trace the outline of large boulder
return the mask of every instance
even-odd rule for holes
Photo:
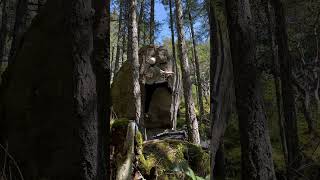
[[[173,76],[176,72],[173,67],[173,62],[166,49],[158,46],[150,45],[151,46],[146,46],[140,49],[139,53],[140,67],[140,81],[142,97],[142,106],[145,119],[141,122],[143,126],[148,129],[168,129],[173,128],[172,115],[173,117],[172,107],[173,97],[172,89],[174,85],[173,82]],[[134,119],[135,115],[133,92],[132,75],[132,67],[129,61],[126,61],[115,75],[113,80],[111,92],[113,110],[115,118],[121,118]]]
[[[144,142],[142,146],[142,155],[138,159],[139,169],[143,175],[147,179],[152,179],[147,177],[151,176],[154,169],[157,173],[158,179],[162,180],[171,179],[189,179],[186,174],[193,172],[198,176],[203,178],[208,176],[210,172],[210,158],[209,153],[205,152],[201,147],[185,141],[175,140],[153,140]]]

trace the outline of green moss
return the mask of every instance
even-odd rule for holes
[[[143,141],[143,137],[140,131],[139,130],[136,134],[136,135],[135,139],[136,137],[137,146],[141,146],[142,148]]]
[[[117,151],[116,153],[121,155],[122,152],[124,152],[123,147],[126,140],[127,131],[129,122],[129,120],[125,119],[116,119],[118,120],[114,120],[111,125],[111,145],[114,146]]]
[[[209,174],[209,168],[210,160],[209,155],[198,146],[184,141],[172,140],[158,140],[156,141],[146,142],[144,145],[144,150],[143,152],[145,159],[140,161],[144,161],[141,167],[142,171],[148,174],[148,173],[152,167],[156,167],[158,171],[159,177],[161,179],[181,179],[185,176],[185,172],[190,168],[194,170],[197,175],[204,177]]]
[[[130,120],[129,120],[125,118],[120,118],[122,119],[116,119],[111,121],[110,126],[112,128],[116,128],[126,126],[129,124]]]

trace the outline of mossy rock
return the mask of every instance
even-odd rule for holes
[[[113,150],[112,157],[113,155],[112,165],[113,163],[113,172],[112,178],[114,179],[125,180],[131,177],[132,173],[132,167],[134,159],[135,153],[135,146],[133,145],[142,146],[143,139],[141,133],[139,132],[136,133],[136,125],[134,122],[127,119],[116,119],[111,122],[111,146]]]
[[[135,115],[135,110],[133,105],[134,103],[133,87],[132,82],[133,80],[131,74],[132,70],[132,66],[130,65],[129,61],[126,61],[122,66],[121,68],[115,76],[111,88],[111,93],[113,110],[115,113],[117,118],[123,118],[134,119]]]
[[[127,132],[129,122],[131,122],[127,119],[119,119],[112,121],[111,128],[111,136],[112,136],[111,140],[111,144],[116,147],[120,146],[118,147],[120,148],[125,140]]]
[[[143,143],[143,157],[139,158],[139,167],[142,173],[147,177],[151,169],[156,166],[159,177],[157,178],[161,180],[170,179],[182,179],[186,178],[185,173],[190,168],[194,171],[197,176],[205,177],[209,174],[210,170],[210,159],[209,154],[205,152],[202,148],[196,145],[192,144],[188,142],[176,140],[155,140]]]

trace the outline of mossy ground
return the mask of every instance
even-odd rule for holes
[[[159,178],[160,180],[171,179],[185,179],[185,172],[190,168],[194,171],[196,175],[203,177],[209,174],[209,169],[210,159],[209,154],[202,150],[202,148],[193,144],[184,141],[172,140],[156,140],[143,143],[143,152],[144,158],[140,159],[141,169],[142,173],[148,174],[152,167],[156,167],[158,172]]]

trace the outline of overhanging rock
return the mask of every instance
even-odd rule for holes
[[[164,47],[160,46],[149,45],[141,48],[139,52],[140,68],[140,78],[142,105],[144,116],[144,120],[140,123],[147,129],[159,129],[161,133],[165,129],[171,129],[175,126],[172,117],[176,116],[177,111],[173,111],[173,106],[177,106],[176,103],[179,103],[179,96],[175,95],[179,92],[175,82],[180,82],[175,80],[177,72],[172,58]],[[130,62],[126,61],[122,66],[116,75],[113,81],[111,93],[113,110],[116,118],[123,118],[134,119],[135,115],[133,92],[132,75],[132,68]]]

